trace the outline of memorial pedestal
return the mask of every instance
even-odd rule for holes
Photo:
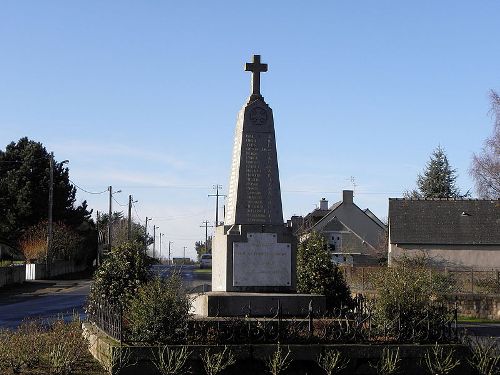
[[[281,307],[281,316],[286,317],[304,317],[308,315],[310,304],[315,315],[322,315],[326,309],[326,297],[321,295],[305,294],[265,293],[218,292],[209,292],[204,294],[192,295],[193,301],[191,312],[196,315],[206,317],[241,317],[245,316],[260,317],[271,317],[277,314],[279,304]]]
[[[248,292],[277,293],[293,293],[296,288],[296,240],[289,229],[283,225],[234,225],[232,226],[220,226],[216,228],[213,246],[212,291],[223,292]]]

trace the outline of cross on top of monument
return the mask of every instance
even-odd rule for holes
[[[245,63],[245,71],[252,71],[252,83],[251,85],[252,89],[251,100],[262,98],[262,96],[260,93],[260,72],[267,72],[268,68],[268,64],[261,64],[261,55],[253,55],[253,63]]]

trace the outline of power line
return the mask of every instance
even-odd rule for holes
[[[132,204],[134,208],[135,213],[139,222],[142,224],[142,221],[139,214],[138,213],[137,209],[135,205],[135,203],[133,200]]]
[[[92,194],[102,194],[108,192],[108,189],[105,190],[101,192],[92,192],[82,188],[75,183],[75,182],[70,179],[68,179],[74,186],[80,190],[84,191],[85,193]]]
[[[114,195],[112,198],[115,202],[116,203],[120,206],[125,207],[128,205],[126,204],[122,204],[117,201],[114,197]]]

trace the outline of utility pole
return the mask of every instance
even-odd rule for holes
[[[156,235],[156,227],[154,224],[153,229],[153,260],[155,257],[155,251]]]
[[[132,221],[131,218],[132,200],[132,195],[129,195],[128,210],[128,223],[127,238],[130,242],[131,238],[131,225]]]
[[[111,251],[112,241],[112,194],[112,186],[110,186],[108,187],[109,193],[109,201],[108,220],[108,251]]]
[[[168,244],[169,248],[168,249],[168,263],[170,266],[171,262],[171,245],[173,242],[174,241],[169,241]]]
[[[186,256],[185,257],[186,247],[185,245],[183,248],[183,259],[182,263],[184,266],[185,262]]]
[[[98,244],[97,251],[97,258],[96,260],[97,266],[100,266],[100,251],[101,247],[100,242],[100,227],[99,229],[100,214],[98,210],[97,212],[96,221],[97,239],[97,246]]]
[[[145,223],[145,230],[144,241],[145,251],[145,255],[147,254],[148,242],[147,243],[148,229],[148,220],[152,220],[146,216]]]
[[[204,225],[199,226],[205,228],[205,249],[208,254],[212,253],[211,252],[211,248],[209,252],[208,245],[208,227],[214,227],[210,225],[208,225],[209,221],[207,220],[203,222]]]
[[[217,184],[218,185],[214,185],[213,188],[216,189],[216,194],[210,194],[207,196],[211,197],[215,196],[216,198],[216,205],[215,222],[215,226],[218,226],[219,224],[218,214],[219,206],[219,197],[224,197],[227,195],[219,194],[219,189],[222,189],[222,186]]]
[[[160,233],[159,236],[160,251],[160,255],[159,260],[160,258],[160,263],[161,265],[162,253],[162,236],[164,236],[164,233]]]
[[[47,278],[50,278],[50,263],[49,259],[51,252],[52,248],[53,232],[53,179],[54,159],[54,155],[51,151],[49,162],[49,194],[48,217],[48,234],[47,243],[46,266],[46,270]]]

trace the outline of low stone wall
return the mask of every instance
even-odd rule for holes
[[[457,303],[459,316],[474,318],[500,320],[500,295],[465,294],[460,294],[458,295],[453,295],[448,297],[448,301],[451,303]]]
[[[76,265],[72,262],[68,261],[55,261],[50,266],[50,278],[54,278],[58,276],[78,272],[84,271],[86,268],[86,264]],[[49,278],[46,271],[46,264],[26,264],[26,280],[40,280]]]
[[[0,287],[5,285],[23,283],[25,280],[25,276],[26,272],[25,269],[25,265],[11,265],[13,266],[0,267]]]
[[[371,375],[377,373],[373,367],[379,360],[385,346],[381,345],[353,344],[316,345],[306,345],[282,345],[285,353],[290,349],[290,357],[293,361],[287,374],[294,375],[308,375],[324,374],[315,361],[321,352],[331,349],[339,349],[345,358],[349,358],[348,368],[343,371],[347,374],[360,375]],[[158,373],[151,361],[154,352],[158,352],[158,347],[136,346],[124,346],[120,347],[119,343],[89,323],[83,323],[84,335],[90,340],[90,353],[108,370],[121,354],[124,359],[130,355],[128,362],[130,366],[125,368],[119,373],[123,375],[136,374],[146,375]],[[275,352],[277,346],[272,344],[256,344],[254,345],[230,345],[226,346],[236,355],[237,363],[230,368],[226,369],[224,374],[231,375],[255,375],[267,373],[264,362]],[[425,365],[423,360],[426,352],[431,349],[433,345],[388,345],[393,349],[399,348],[402,361],[402,372],[406,375],[414,375],[426,373]],[[189,363],[193,374],[204,374],[201,356],[207,349],[213,352],[223,350],[222,346],[187,345],[190,353]],[[462,345],[446,345],[456,351],[456,358],[461,358],[461,366],[454,372],[463,375],[473,374],[467,363],[468,349]]]

